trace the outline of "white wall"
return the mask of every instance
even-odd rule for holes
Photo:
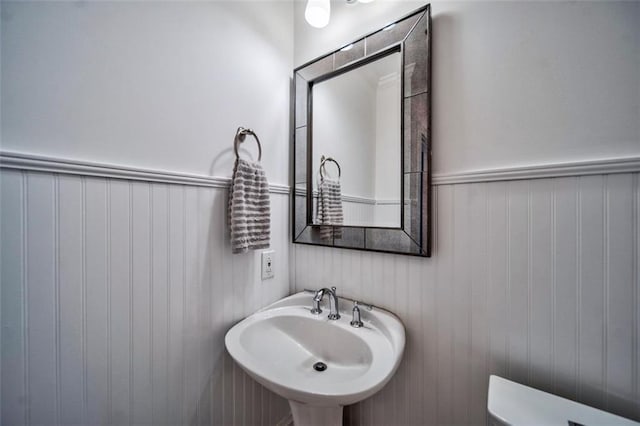
[[[348,424],[486,424],[486,399],[489,373],[499,375],[640,421],[640,307],[638,274],[640,230],[639,178],[635,173],[476,183],[440,184],[434,188],[434,245],[431,259],[294,245],[294,283],[297,289],[335,285],[343,294],[396,311],[407,327],[407,349],[398,374],[379,394],[346,410]],[[640,5],[636,2],[433,2],[433,65],[432,96],[434,172],[446,176],[472,170],[632,156],[640,157]],[[377,2],[349,7],[332,1],[332,22],[322,31],[304,25],[303,5],[295,3],[295,64],[301,64],[420,6],[416,2]]]
[[[81,2],[2,2],[2,150],[8,150],[203,175],[230,176],[233,164],[232,141],[238,126],[251,127],[258,133],[263,145],[263,161],[267,175],[272,182],[288,185],[288,167],[283,166],[289,142],[289,100],[293,42],[292,29],[292,5],[287,2]]]
[[[432,2],[433,34],[433,172],[441,174],[498,167],[640,155],[640,47],[637,23],[640,19],[640,3],[632,2]],[[331,23],[321,31],[305,24],[304,17],[304,2],[295,2],[295,64],[299,65],[384,25],[425,3],[408,1],[378,1],[368,4],[347,5],[341,1],[333,1]]]
[[[259,281],[259,253],[231,256],[227,232],[225,179],[202,179],[193,184],[161,183],[126,179],[137,175],[126,166],[185,174],[230,176],[233,164],[232,141],[237,125],[254,127],[263,142],[263,163],[271,183],[288,184],[289,100],[293,50],[292,4],[284,2],[73,2],[2,2],[1,59],[2,150],[70,159],[72,163],[47,163],[61,173],[3,169],[0,173],[0,211],[1,419],[1,424],[249,424],[263,421],[274,425],[288,413],[286,401],[257,385],[225,354],[223,337],[229,326],[257,309],[289,293],[289,248],[288,196],[272,192],[272,246],[276,251],[276,279]],[[80,160],[118,165],[121,178],[85,176]],[[68,175],[70,164],[80,175]]]

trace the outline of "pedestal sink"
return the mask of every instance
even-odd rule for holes
[[[369,311],[363,310],[364,327],[356,328],[350,326],[352,305],[342,298],[340,305],[341,318],[337,320],[328,320],[328,306],[322,314],[315,315],[311,313],[312,294],[302,292],[282,299],[248,317],[231,328],[225,338],[227,350],[237,363],[251,376],[265,387],[289,400],[295,425],[341,425],[343,406],[358,402],[374,394],[384,386],[395,372],[400,362],[405,344],[405,330],[399,319],[391,313],[376,307]]]

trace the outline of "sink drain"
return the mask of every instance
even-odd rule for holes
[[[325,363],[321,362],[316,362],[313,366],[314,370],[321,372],[325,371],[327,369],[327,365]]]

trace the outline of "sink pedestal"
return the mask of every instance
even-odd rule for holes
[[[313,425],[334,426],[342,426],[343,422],[343,406],[315,406],[290,400],[289,403],[291,410],[294,423],[294,426],[309,426]]]

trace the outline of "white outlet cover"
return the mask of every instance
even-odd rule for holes
[[[261,264],[262,264],[261,270],[261,274],[262,280],[273,278],[275,276],[274,269],[274,256],[275,252],[272,250],[262,252]]]

